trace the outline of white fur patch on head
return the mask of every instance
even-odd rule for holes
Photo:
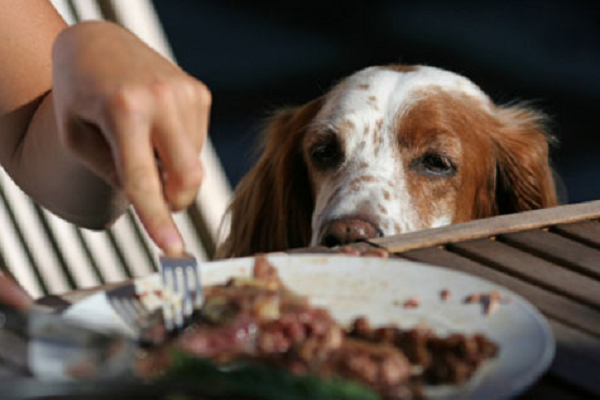
[[[334,219],[349,217],[360,218],[372,223],[386,236],[426,228],[446,225],[452,222],[452,214],[445,214],[425,220],[418,212],[413,197],[408,190],[405,168],[398,150],[396,129],[399,119],[431,89],[473,97],[485,107],[491,104],[490,100],[474,83],[459,75],[433,67],[419,66],[412,70],[400,71],[384,67],[371,67],[358,72],[342,81],[327,95],[323,106],[313,121],[314,126],[325,127],[343,138],[344,163],[335,172],[319,177],[315,186],[315,207],[312,220],[312,245],[318,244],[324,224]]]

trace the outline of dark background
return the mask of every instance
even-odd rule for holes
[[[566,185],[570,203],[600,199],[600,141],[598,137],[600,110],[600,14],[595,1],[504,1],[460,0],[369,1],[346,3],[308,0],[296,1],[155,0],[155,4],[178,61],[184,69],[207,84],[213,93],[213,107],[210,134],[231,183],[235,185],[253,163],[253,151],[261,125],[271,111],[286,105],[299,105],[322,94],[338,80],[366,66],[397,62],[432,65],[457,72],[470,78],[498,103],[527,99],[552,118],[552,134],[558,137],[560,143],[552,152],[554,165]]]

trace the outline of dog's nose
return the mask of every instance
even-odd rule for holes
[[[363,240],[370,239],[382,236],[382,232],[371,222],[357,218],[353,218],[349,219],[338,219],[330,221],[324,228],[321,237],[320,244],[329,247],[348,244]]]

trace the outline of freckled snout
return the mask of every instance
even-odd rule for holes
[[[382,232],[372,223],[363,219],[357,218],[341,218],[330,221],[324,226],[319,242],[322,245],[329,247],[348,244],[368,239],[376,238],[382,236]]]

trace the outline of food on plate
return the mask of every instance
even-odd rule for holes
[[[241,365],[275,368],[296,377],[310,376],[332,381],[343,380],[359,383],[383,399],[395,400],[420,397],[422,384],[463,384],[484,361],[497,355],[497,346],[481,334],[469,335],[455,334],[444,338],[436,336],[432,330],[422,327],[405,330],[396,326],[372,327],[364,316],[356,319],[347,329],[336,322],[327,310],[311,305],[308,299],[292,292],[280,280],[276,270],[265,257],[256,257],[252,278],[232,278],[225,284],[205,288],[205,302],[195,317],[193,324],[158,348],[150,349],[138,362],[138,375],[147,378],[155,378],[181,364],[181,357],[189,361],[190,357],[203,361],[195,365],[206,373],[207,364],[234,371]]]
[[[441,290],[440,295],[442,301],[447,301],[451,298],[451,294],[450,290],[446,289],[442,289],[444,290]]]
[[[420,307],[419,306],[420,304],[420,297],[417,295],[415,295],[406,300],[403,304],[403,308],[407,309]]]
[[[511,303],[511,297],[502,296],[498,289],[494,289],[487,293],[472,293],[465,297],[464,302],[468,304],[479,303],[483,306],[483,311],[485,315],[490,315],[496,311],[501,303]]]

